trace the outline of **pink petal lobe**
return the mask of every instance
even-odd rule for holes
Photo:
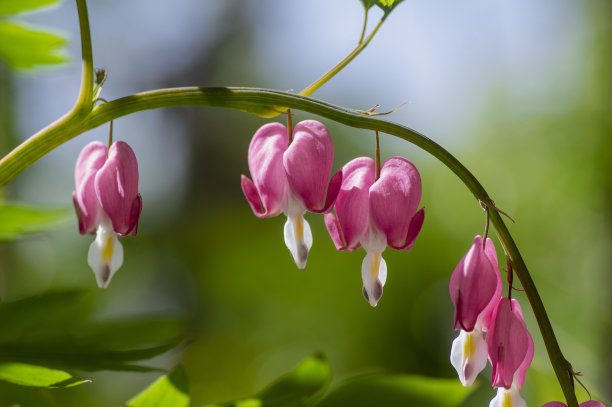
[[[581,403],[579,407],[607,407],[602,403],[597,401],[591,400],[590,400],[582,403]]]
[[[480,316],[495,297],[497,291],[499,274],[493,267],[482,247],[482,240],[481,236],[476,236],[468,252],[461,260],[452,275],[449,287],[450,296],[455,306],[455,329],[461,329],[471,332],[474,328]]]
[[[493,387],[503,387],[510,390],[515,374],[518,370],[518,386],[522,387],[526,370],[533,356],[533,343],[524,323],[512,309],[514,305],[508,298],[501,298],[494,312],[492,324],[486,338],[490,361],[493,367],[492,376]]]
[[[484,332],[488,331],[492,318],[492,314],[502,294],[503,284],[498,265],[496,251],[493,242],[489,237],[486,241],[484,252],[486,256],[491,263],[492,268],[495,272],[496,283],[496,288],[490,302],[486,307],[481,314],[482,328]]]
[[[324,205],[321,210],[309,209],[311,212],[318,213],[328,213],[332,208],[339,193],[342,184],[343,176],[342,170],[339,170],[333,175],[331,179],[328,187]]]
[[[248,164],[252,179],[264,211],[256,210],[251,200],[254,196],[251,191],[247,197],[255,213],[260,213],[259,217],[265,217],[276,216],[284,210],[286,205],[288,190],[287,178],[283,164],[283,155],[288,145],[288,135],[285,126],[279,123],[268,123],[257,130],[251,141],[248,152]]]
[[[388,243],[391,247],[400,247],[404,246],[410,223],[416,212],[421,198],[421,180],[417,169],[411,162],[402,157],[391,157],[381,166],[380,177],[370,188],[370,213],[375,225],[386,234]]]
[[[324,209],[325,197],[333,162],[333,144],[329,132],[323,124],[314,120],[308,120],[298,123],[294,128],[292,142],[286,150],[283,158],[284,166],[289,184],[293,192],[300,197],[309,211],[320,212]]]
[[[335,246],[339,250],[346,250],[347,247],[344,241],[338,220],[333,213],[326,213],[324,216],[325,225]]]
[[[345,240],[348,250],[353,250],[359,247],[360,240],[366,236],[369,226],[369,189],[375,180],[375,164],[373,160],[367,157],[359,157],[346,164],[342,169],[342,184],[334,205],[334,207],[340,228]]]
[[[568,406],[564,403],[557,401],[553,401],[551,402],[545,403],[545,404],[540,407],[566,407]],[[580,407],[583,407],[581,403]]]
[[[82,234],[94,234],[100,221],[100,215],[98,199],[95,190],[95,177],[97,173],[104,164],[107,157],[107,150],[106,145],[98,141],[94,141],[85,146],[78,156],[75,168],[75,191],[73,195],[73,200],[79,223],[79,232]]]
[[[266,213],[265,209],[261,201],[259,194],[255,185],[247,176],[241,175],[241,186],[244,194],[255,215],[259,217],[265,217]]]
[[[96,193],[101,206],[112,222],[115,233],[122,236],[130,234],[136,229],[142,205],[138,192],[138,164],[134,153],[127,143],[120,141],[114,143],[109,150],[108,160],[96,175],[95,182]]]
[[[519,367],[517,371],[517,383],[520,389],[523,386],[527,370],[532,362],[534,354],[534,343],[532,338],[530,334],[524,321],[522,311],[519,303],[516,299],[512,299],[511,302],[513,312],[522,325],[522,332],[526,335],[528,343],[528,347],[522,362]]]
[[[425,214],[424,207],[413,216],[410,223],[404,245],[397,247],[391,245],[389,246],[393,248],[399,250],[404,250],[406,251],[412,249],[416,239],[420,232],[422,228],[424,222]]]

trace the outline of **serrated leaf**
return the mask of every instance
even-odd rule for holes
[[[322,400],[314,406],[319,407],[367,407],[376,406],[395,407],[416,406],[439,407],[457,407],[474,388],[463,387],[457,379],[448,379],[430,378],[413,375],[379,375],[377,376],[369,376],[349,381],[333,390]]]
[[[405,0],[375,0],[377,6],[383,10],[385,14],[386,15],[387,15],[398,5]]]
[[[322,392],[330,383],[332,374],[327,358],[321,354],[314,354],[300,363],[292,372],[282,376],[259,393],[255,397],[263,402],[263,406],[270,407],[299,406],[316,394]]]
[[[4,21],[0,21],[0,58],[4,59],[9,65],[15,68],[27,69],[40,65],[58,64],[68,61],[61,48],[68,42],[65,38],[56,34],[44,31],[31,29],[19,24]]]
[[[20,13],[26,11],[55,4],[59,2],[59,0],[0,0],[0,16],[9,14],[13,14]]]
[[[170,374],[162,376],[140,393],[126,403],[126,407],[188,407],[190,402],[188,381],[183,367],[179,366],[173,370]]]
[[[11,383],[23,386],[55,388],[62,388],[71,387],[85,383],[90,382],[89,380],[81,380],[64,371],[52,369],[45,367],[21,363],[0,363],[0,379]]]
[[[20,203],[0,203],[0,241],[6,241],[13,240],[24,234],[29,234],[41,232],[50,229],[71,218],[72,214],[70,210],[63,208],[59,209],[53,208],[37,207]],[[5,47],[5,40],[0,40],[0,56],[2,53],[2,48]],[[0,31],[2,30],[3,23],[0,23]],[[2,38],[1,31],[0,38]]]

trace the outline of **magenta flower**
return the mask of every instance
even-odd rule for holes
[[[288,132],[285,126],[279,123],[269,123],[258,129],[250,144],[248,152],[248,164],[253,181],[242,175],[241,183],[242,189],[255,215],[262,218],[275,216],[283,212],[288,218],[284,227],[284,240],[298,268],[305,268],[308,253],[312,245],[312,235],[310,227],[303,216],[307,212],[324,213],[330,210],[336,198],[343,176],[339,171],[330,179],[333,160],[333,144],[330,134],[323,124],[314,120],[307,120],[299,123],[293,128],[293,141],[289,144]]]
[[[101,288],[105,288],[123,261],[123,249],[116,236],[136,236],[138,221],[142,207],[142,200],[138,190],[138,166],[133,150],[125,143],[120,141],[113,143],[108,151],[105,144],[95,141],[88,144],[79,154],[75,169],[76,190],[73,194],[73,200],[79,223],[80,234],[97,234],[95,241],[91,244],[88,255],[88,263],[95,273],[97,282]]]
[[[490,402],[490,407],[525,407],[525,403],[518,393],[524,382],[526,372],[533,358],[534,352],[534,345],[531,337],[524,322],[522,312],[518,301],[514,299],[502,298],[493,312],[491,325],[486,338],[488,349],[489,359],[493,367],[492,376],[493,387],[498,387],[497,396]]]
[[[591,400],[580,403],[579,407],[604,407],[606,406],[602,403],[597,401]],[[557,401],[553,401],[545,404],[540,407],[566,407],[568,406],[564,403]]]
[[[454,324],[456,329],[461,329],[459,336],[453,341],[450,360],[457,371],[463,386],[471,386],[479,373],[486,367],[488,354],[487,345],[483,338],[483,332],[487,331],[490,324],[492,311],[501,297],[502,285],[495,248],[492,240],[487,238],[484,249],[482,236],[476,236],[469,250],[456,267],[451,277],[449,289],[451,298],[455,306]]]
[[[361,157],[348,162],[342,169],[342,185],[334,206],[335,214],[329,213],[325,215],[326,226],[337,249],[350,251],[363,247],[367,253],[362,263],[363,295],[372,306],[376,306],[382,295],[387,273],[386,263],[381,255],[387,246],[399,250],[407,250],[411,249],[421,229],[424,219],[424,208],[417,211],[421,196],[421,179],[416,167],[407,159],[400,157],[391,157],[381,167],[379,179],[376,179],[375,163],[371,158]]]

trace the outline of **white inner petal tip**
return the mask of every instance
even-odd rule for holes
[[[365,299],[374,307],[377,305],[383,294],[383,287],[386,281],[387,273],[386,263],[380,253],[367,253],[362,263],[362,270],[363,292]]]
[[[117,270],[121,267],[123,260],[123,248],[113,231],[101,225],[98,229],[96,238],[90,246],[88,254],[88,263],[95,274],[97,283],[100,288],[106,288]]]
[[[456,370],[462,384],[467,387],[471,386],[480,372],[486,367],[488,354],[488,347],[479,329],[475,329],[471,332],[461,331],[458,337],[453,341],[451,351],[450,359],[451,363]]]
[[[302,215],[298,216],[289,216],[284,226],[284,237],[285,243],[289,250],[295,263],[299,269],[305,268],[309,251],[312,246],[312,233],[309,225]]]

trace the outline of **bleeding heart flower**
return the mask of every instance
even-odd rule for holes
[[[283,231],[285,242],[298,268],[305,268],[308,253],[312,245],[312,234],[309,225],[303,217],[306,211],[318,213],[324,213],[330,210],[336,198],[343,176],[339,171],[330,179],[333,160],[333,144],[330,134],[323,124],[314,120],[308,120],[298,123],[293,130],[293,141],[289,144],[288,132],[285,126],[279,123],[269,123],[258,129],[249,145],[248,156],[249,168],[253,181],[242,175],[241,184],[243,192],[256,216],[261,217],[271,217],[283,213],[288,217]]]
[[[387,246],[399,250],[411,250],[424,222],[424,208],[417,211],[421,196],[421,179],[416,167],[404,157],[391,157],[380,168],[380,176],[377,180],[374,160],[367,157],[360,157],[349,162],[342,169],[342,184],[334,206],[335,214],[329,213],[325,215],[326,226],[337,249],[350,251],[363,247],[367,253],[362,265],[363,295],[372,306],[376,306],[382,295],[387,273],[386,263],[381,255]]]
[[[88,263],[95,273],[98,285],[102,288],[106,287],[114,274],[123,263],[123,249],[116,236],[135,236],[142,207],[142,200],[138,190],[138,168],[135,154],[128,144],[120,141],[113,143],[108,151],[105,144],[95,141],[86,145],[78,157],[75,169],[75,179],[76,189],[72,196],[79,223],[80,234],[97,234],[96,240],[91,244],[88,255]]]
[[[487,344],[483,338],[483,332],[488,331],[492,312],[501,297],[502,285],[495,248],[492,240],[487,238],[484,248],[482,236],[476,236],[469,250],[456,267],[451,277],[449,289],[451,298],[455,306],[454,324],[456,329],[462,328],[459,336],[453,341],[450,360],[457,371],[463,386],[471,386],[479,373],[486,367],[488,352]]]
[[[493,387],[498,387],[498,392],[495,398],[490,402],[490,407],[524,407],[526,404],[519,394],[524,382],[526,372],[533,358],[534,352],[534,345],[523,319],[521,308],[517,300],[513,299],[502,298],[494,310],[492,316],[492,321],[486,339],[488,347],[489,360],[493,366],[492,377]]]

